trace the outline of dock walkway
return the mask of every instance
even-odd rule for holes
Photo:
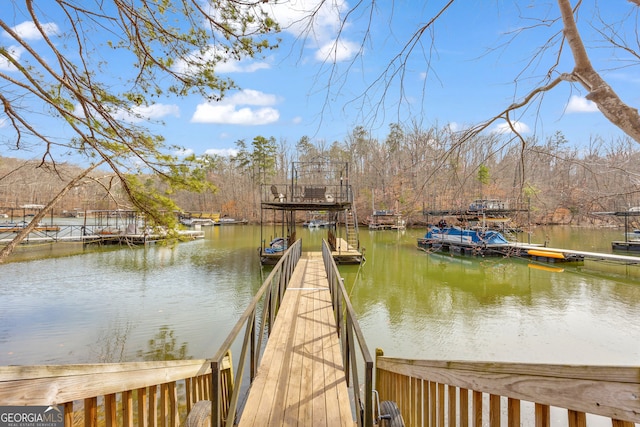
[[[320,252],[303,253],[294,271],[281,305],[256,376],[250,390],[247,401],[240,417],[239,427],[258,426],[355,426],[349,398],[335,319],[332,307],[329,286]]]
[[[533,245],[517,243],[509,245],[513,248],[517,248],[525,250],[537,250],[549,252],[555,252],[564,254],[581,256],[585,259],[597,260],[623,263],[629,265],[640,264],[640,257],[636,256],[632,256],[613,254],[591,252],[568,249],[546,247],[538,245]]]

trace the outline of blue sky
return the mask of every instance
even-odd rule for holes
[[[232,78],[243,89],[229,93],[222,102],[209,102],[199,96],[160,99],[158,103],[138,111],[152,120],[163,121],[164,125],[150,124],[151,129],[165,137],[167,143],[183,146],[187,152],[221,154],[232,152],[238,139],[249,142],[257,135],[287,141],[291,147],[303,136],[327,142],[344,141],[355,126],[362,125],[381,141],[387,135],[390,123],[418,123],[424,128],[436,125],[460,129],[488,119],[523,97],[540,83],[556,58],[557,46],[552,47],[541,57],[534,54],[560,30],[559,24],[519,30],[560,15],[555,1],[513,1],[455,2],[425,34],[402,68],[392,65],[390,69],[403,72],[392,77],[386,71],[392,58],[400,53],[419,26],[430,20],[447,1],[410,1],[376,2],[375,10],[359,7],[347,20],[347,26],[340,27],[341,20],[355,2],[329,1],[322,7],[313,24],[314,32],[303,41],[301,21],[320,0],[280,0],[275,6],[272,1],[264,5],[283,27],[281,49],[268,52],[265,57],[228,63],[218,69],[218,73]],[[594,135],[609,140],[623,135],[584,97],[586,93],[582,88],[563,83],[516,118],[524,136],[537,136],[542,141],[560,130],[572,145],[585,145]],[[583,1],[578,24],[588,47],[599,47],[590,51],[594,65],[627,103],[637,106],[640,102],[637,67],[630,66],[628,59],[603,48],[598,35],[590,28],[598,11],[609,23],[636,24],[627,14],[635,7],[623,0]],[[34,28],[24,15],[14,13],[1,18],[26,38]],[[108,57],[109,51],[99,47],[114,77],[129,73],[132,65],[126,60]],[[67,28],[55,10],[44,10],[54,38]],[[556,71],[569,72],[572,68],[570,50],[565,46]],[[341,29],[335,69],[325,60]],[[0,36],[2,46],[11,48],[12,41],[5,33]],[[12,69],[0,60],[0,71],[11,76]],[[0,114],[0,136],[8,129]],[[500,132],[502,123],[496,123],[487,131]],[[38,123],[57,127],[41,115]],[[42,40],[31,38],[31,43],[37,49]],[[95,30],[96,45],[100,42],[99,31]],[[21,156],[16,152],[6,152],[10,156]]]

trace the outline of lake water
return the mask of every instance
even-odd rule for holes
[[[387,355],[415,358],[625,365],[637,365],[640,360],[640,279],[573,265],[536,266],[523,259],[455,257],[444,254],[428,254],[416,249],[416,241],[426,230],[373,231],[361,230],[361,244],[365,249],[366,262],[360,266],[339,266],[371,351],[380,346]],[[260,266],[258,255],[260,228],[256,226],[206,227],[206,238],[169,247],[81,249],[80,245],[64,243],[20,248],[13,261],[0,266],[0,365],[82,363],[212,357],[268,273]],[[622,231],[559,227],[536,229],[532,242],[549,241],[550,246],[610,253],[610,241],[622,239]],[[303,238],[303,250],[319,250],[324,231],[299,229],[297,234]]]

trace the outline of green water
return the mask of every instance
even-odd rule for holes
[[[361,230],[361,242],[367,261],[361,266],[339,266],[371,351],[382,347],[386,354],[412,358],[638,365],[640,356],[640,279],[623,274],[611,273],[580,265],[535,265],[520,259],[453,257],[443,254],[428,254],[416,249],[416,240],[426,230],[419,229],[402,232]],[[72,246],[39,248],[40,256],[29,255],[34,249],[22,249],[12,262],[0,266],[0,364],[91,363],[212,356],[267,275],[258,262],[259,227],[249,226],[206,227],[206,238],[169,247],[127,248],[86,251]],[[551,246],[610,253],[610,241],[621,239],[622,231],[553,227],[536,229],[532,242],[548,241]],[[303,240],[303,250],[319,250],[324,231],[299,229],[298,234]]]

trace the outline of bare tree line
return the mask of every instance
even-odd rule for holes
[[[423,210],[464,209],[475,199],[489,198],[503,200],[513,208],[530,209],[530,217],[535,223],[596,224],[614,219],[594,216],[592,212],[625,210],[640,205],[640,155],[636,142],[628,138],[608,142],[594,136],[586,145],[578,147],[566,140],[560,131],[542,142],[534,138],[514,141],[503,134],[480,134],[460,145],[457,133],[445,128],[403,127],[394,123],[384,139],[373,138],[363,127],[357,127],[341,142],[312,141],[304,136],[294,144],[256,136],[252,143],[238,142],[239,154],[232,157],[213,157],[206,159],[206,179],[219,190],[196,193],[185,191],[176,193],[175,200],[184,211],[207,211],[258,222],[260,217],[260,184],[269,183],[287,184],[289,180],[291,162],[324,160],[349,163],[351,184],[356,198],[355,205],[360,219],[364,220],[372,209],[395,209],[412,223],[424,222]],[[82,168],[69,165],[57,165],[61,178],[52,181],[51,174],[41,168],[25,167],[25,161],[3,157],[0,161],[0,207],[16,207],[29,203],[44,203],[68,182],[63,176],[73,176]],[[113,175],[96,170],[72,189],[57,206],[56,213],[78,209],[111,209],[129,207],[121,189],[112,184],[117,181]]]

